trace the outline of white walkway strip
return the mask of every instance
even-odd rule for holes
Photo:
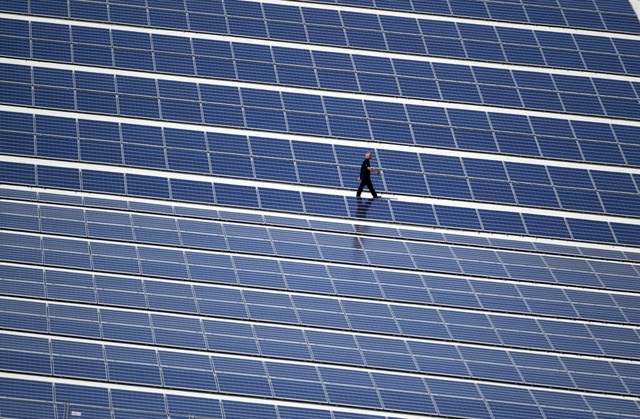
[[[433,227],[403,224],[404,223],[390,224],[386,222],[354,219],[333,218],[329,216],[298,214],[284,212],[270,211],[267,215],[262,211],[243,208],[222,207],[222,206],[184,202],[169,202],[158,199],[131,197],[100,193],[78,192],[59,190],[47,188],[30,187],[11,185],[3,185],[1,189],[14,191],[53,194],[83,198],[104,199],[126,202],[130,202],[186,208],[200,210],[214,210],[231,213],[231,212],[261,216],[267,216],[282,217],[319,222],[328,222],[341,224],[377,227],[430,233],[449,234],[490,239],[498,239],[529,243],[537,243],[593,249],[626,252],[638,252],[639,248],[631,246],[597,243],[518,235],[503,233],[489,233],[478,231],[471,231],[457,230],[439,227]]]
[[[542,67],[521,64],[499,63],[470,60],[466,59],[450,58],[394,52],[376,51],[345,47],[320,46],[320,45],[256,38],[239,37],[231,35],[218,35],[203,33],[113,24],[81,21],[72,21],[72,25],[86,27],[171,36],[252,44],[278,47],[359,55],[374,57],[390,58],[417,61],[502,69],[506,70],[525,71],[549,74],[557,74],[584,77],[593,77],[605,79],[625,81],[638,81],[638,77],[600,72]],[[69,25],[70,21],[66,19],[52,18],[23,15],[0,13],[0,18],[56,24]],[[631,39],[640,41],[640,36],[632,35],[624,35],[624,39]],[[330,7],[317,4],[313,6],[328,8]],[[606,33],[607,37],[614,35],[611,33]],[[356,9],[360,12],[365,9]],[[589,31],[590,36],[595,34]],[[490,22],[491,25],[498,22]]]
[[[631,4],[631,5],[636,13],[636,14],[640,21],[640,0],[629,0]]]
[[[360,7],[346,5],[330,4],[322,4],[305,1],[287,0],[245,0],[250,2],[259,3],[272,4],[315,9],[347,11],[357,13],[410,18],[424,20],[432,20],[471,24],[476,25],[500,27],[575,34],[591,36],[596,36],[619,39],[640,40],[640,35],[584,29],[553,26],[549,26],[541,24],[536,24],[483,20],[470,17],[455,17],[451,16],[430,14],[425,12],[413,12],[395,11],[371,8],[366,6]],[[630,0],[634,8],[640,0]],[[528,4],[536,4],[535,0]],[[491,0],[476,0],[479,1],[493,1]]]
[[[354,195],[355,185],[352,189],[342,189],[314,186],[307,186],[271,181],[243,179],[234,179],[217,176],[192,174],[158,170],[75,162],[52,160],[45,160],[37,158],[0,155],[0,162],[28,164],[80,170],[90,170],[114,173],[120,173],[204,182],[211,182],[221,184],[231,184],[259,188],[263,188],[349,197]],[[640,225],[640,218],[576,212],[559,210],[525,207],[515,205],[483,203],[445,198],[438,198],[386,193],[385,197],[394,198],[406,202],[485,210],[501,211],[569,218],[636,225]]]

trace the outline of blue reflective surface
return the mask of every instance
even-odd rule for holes
[[[385,16],[384,9],[408,11],[546,25],[635,33],[640,30],[634,11],[626,1],[607,2],[588,0],[584,2],[548,1],[541,4],[476,4],[458,0],[444,1],[428,5],[413,1],[401,2],[325,2],[349,5],[381,8],[379,16],[353,11],[323,11],[311,7],[287,6],[266,4],[262,7],[238,1],[227,0],[202,7],[196,1],[174,7],[169,3],[149,4],[147,9],[144,4],[72,5],[71,9],[28,6],[29,0],[19,7],[4,5],[3,11],[49,16],[163,28],[263,38],[275,40],[421,54],[503,61],[520,64],[549,65],[559,64],[571,68],[621,72],[638,70],[635,54],[626,54],[633,41],[582,35],[566,35],[566,40],[550,31],[497,27],[486,27],[467,23],[445,22],[427,18]],[[54,37],[37,37],[33,51],[46,56],[53,47],[58,49],[55,57],[70,53],[61,45],[50,41],[69,41],[62,30]],[[88,44],[97,38],[96,45],[109,45],[100,29],[82,28],[78,37]],[[159,59],[156,64],[159,68],[164,65],[174,70],[190,71],[191,62],[175,57],[172,61]],[[111,60],[108,55],[100,57],[100,50],[84,44],[81,50],[89,60]],[[13,39],[5,49],[14,53],[28,51],[19,40]],[[144,57],[132,51],[123,51],[120,55],[128,62],[144,61]],[[175,52],[175,43],[164,42],[160,51]],[[15,24],[15,32],[28,36],[20,24]],[[616,47],[626,55],[616,56]],[[133,45],[139,47],[145,44],[141,41]]]
[[[640,130],[638,20],[627,0],[469,1],[325,0],[277,3],[230,0],[66,1],[25,0],[0,4],[0,156],[0,413],[3,417],[188,418],[360,419],[403,415],[466,418],[599,418],[640,416],[638,353],[640,346],[639,262]],[[371,152],[371,166],[382,170],[372,180],[384,199],[355,198],[364,153]]]
[[[221,175],[261,180],[350,188],[355,184],[349,181],[359,149],[326,145],[322,151],[313,143],[238,136],[230,138],[211,132],[199,133],[185,130],[145,128],[146,136],[132,136],[134,126],[107,123],[97,124],[82,120],[78,121],[80,129],[77,133],[75,120],[37,116],[34,127],[27,116],[13,113],[1,113],[7,122],[3,147],[5,153],[90,162],[111,163],[192,173]],[[382,173],[384,191],[455,198],[496,203],[516,203],[527,206],[556,208],[622,215],[639,215],[635,209],[616,203],[637,199],[638,189],[630,174],[611,174],[605,171],[577,169],[549,166],[506,163],[468,158],[458,158],[416,153],[379,150],[377,156],[381,166],[387,169]],[[116,175],[92,176],[92,170],[83,174],[85,190],[122,193],[124,177]],[[172,189],[178,200],[213,201],[212,192],[202,183],[175,180],[181,186]],[[68,188],[77,188],[78,182],[71,179],[75,174],[65,169],[41,168],[40,184]],[[584,155],[592,150],[596,160],[604,160],[606,150],[620,150],[622,145],[586,143],[581,147]],[[459,130],[458,144],[464,144],[463,136],[468,136],[468,143],[481,141],[480,132]],[[59,128],[50,135],[47,125],[54,122]],[[68,173],[65,181],[55,181],[61,172]],[[127,190],[137,195],[139,188],[132,184]],[[7,173],[6,182],[15,182],[15,175]],[[144,178],[132,176],[128,180],[138,183]],[[349,158],[334,158],[348,152]],[[589,126],[589,132],[602,126]],[[324,172],[323,176],[313,175],[319,170]],[[582,126],[575,122],[574,129]]]
[[[118,182],[114,186],[100,179],[93,188],[91,181],[85,181],[86,172],[75,169],[5,162],[0,164],[3,182],[19,185],[51,187],[92,192],[121,193],[125,190],[128,196],[166,199],[256,209],[274,209],[273,203],[269,203],[269,188],[197,181],[186,181],[153,176],[129,174],[125,176],[109,176]],[[570,217],[563,217],[522,213],[519,220],[510,225],[499,225],[491,229],[491,220],[500,215],[501,211],[422,204],[414,204],[417,211],[425,213],[427,217],[404,216],[406,206],[404,202],[381,200],[374,206],[375,210],[371,212],[370,219],[392,221],[397,211],[396,221],[466,230],[481,230],[483,218],[487,219],[486,231],[520,233],[524,225],[528,233],[534,236],[561,238],[583,238],[578,224]],[[308,192],[287,194],[295,200],[275,208],[287,211],[300,211],[300,199],[307,214],[358,218],[358,206],[353,207],[345,197]],[[561,208],[552,189],[536,184],[514,184],[518,202],[526,206],[541,206],[553,208]],[[636,236],[622,234],[621,226],[626,224],[592,221],[594,228],[592,241],[633,245],[640,243]],[[434,189],[435,195],[449,198],[470,199],[470,193],[466,179],[459,179],[455,184],[446,183],[444,176],[427,177],[429,184],[440,189]],[[639,211],[628,206],[629,196],[612,193],[601,193],[604,204],[612,213],[633,216]],[[507,198],[508,189],[503,190],[503,198],[495,198],[496,193],[484,195],[498,202],[513,203],[513,197]],[[572,200],[566,198],[564,207],[571,210],[577,196]],[[258,200],[258,194],[266,197],[264,204]],[[429,215],[433,210],[437,214],[437,221]],[[477,183],[477,191],[482,192],[482,184]],[[629,224],[629,233],[635,231],[635,227]],[[527,175],[526,169],[521,175]],[[500,183],[494,182],[494,188]]]

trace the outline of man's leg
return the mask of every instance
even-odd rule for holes
[[[368,179],[367,181],[367,185],[368,189],[374,198],[377,198],[377,194],[375,190],[372,182],[371,179]]]
[[[362,179],[358,188],[356,197],[360,197],[365,185],[366,185],[366,180]]]

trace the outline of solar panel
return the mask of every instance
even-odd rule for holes
[[[0,407],[3,417],[365,418],[384,417],[640,417],[637,365],[640,341],[638,222],[639,176],[638,19],[627,0],[466,1],[321,0],[297,2],[219,0],[206,2],[154,0],[117,3],[28,1],[0,4],[0,302]],[[372,181],[384,198],[354,197],[366,152],[379,173]]]

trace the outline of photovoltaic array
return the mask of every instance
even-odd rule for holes
[[[357,419],[380,418],[640,418],[640,25],[637,0],[19,0],[0,2],[0,417],[11,418]],[[355,197],[364,153],[372,152],[371,166],[382,170],[371,178],[382,198]]]

